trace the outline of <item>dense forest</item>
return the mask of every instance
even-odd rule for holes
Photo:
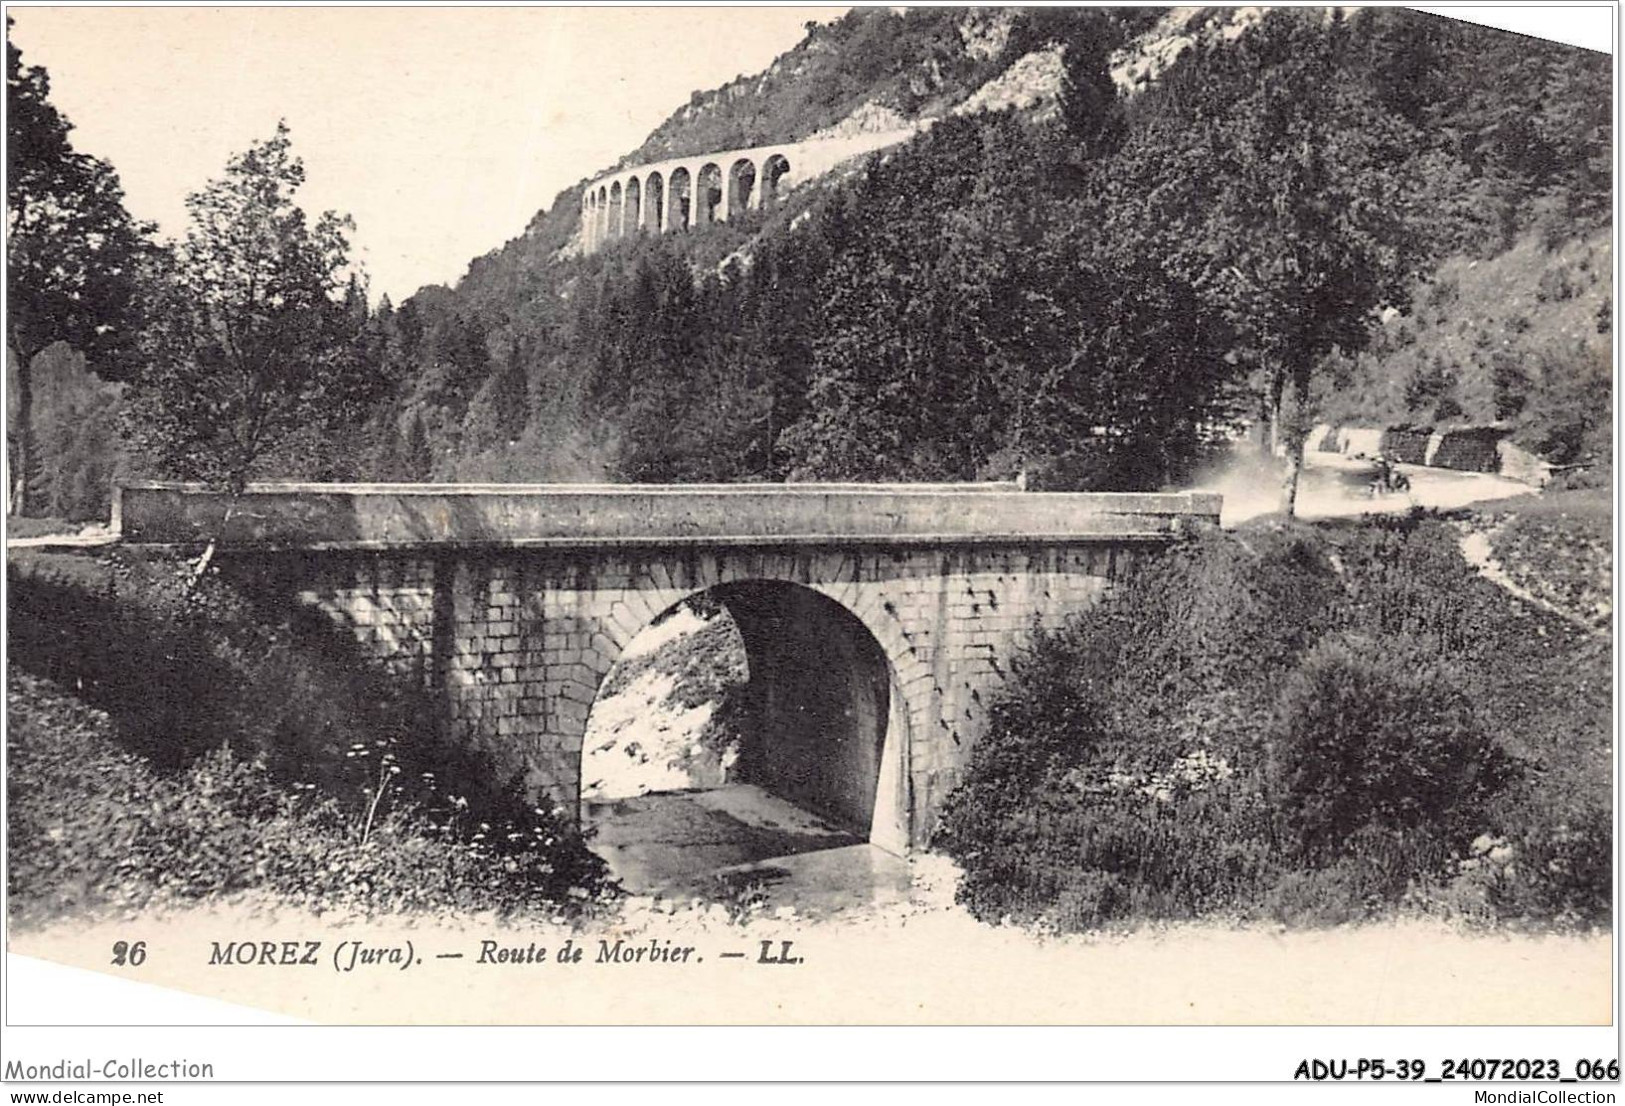
[[[1514,422],[1521,439],[1559,463],[1609,464],[1610,70],[1608,57],[1401,9],[1276,9],[1243,26],[1225,9],[1189,17],[1170,52],[1166,12],[1142,9],[860,11],[818,28],[766,72],[692,99],[625,161],[811,135],[864,110],[903,120],[936,119],[916,138],[793,191],[782,204],[694,235],[629,238],[586,257],[574,247],[581,189],[566,191],[513,242],[473,262],[462,281],[369,309],[353,287],[333,315],[356,386],[345,393],[358,417],[338,437],[265,452],[256,475],[407,480],[769,481],[819,479],[965,480],[1025,476],[1032,487],[1127,490],[1178,484],[1249,425],[1295,441],[1316,418]],[[53,511],[84,512],[83,479],[66,470],[155,472],[151,450],[119,459],[81,434],[42,431],[33,478]],[[955,114],[951,109],[1025,56],[1049,49],[1063,58],[1060,85],[1022,109]],[[93,362],[59,401],[102,418],[120,400]],[[1130,95],[1119,76],[1138,51],[1176,57]]]

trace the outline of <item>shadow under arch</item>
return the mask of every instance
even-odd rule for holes
[[[906,790],[909,716],[893,664],[881,642],[860,617],[815,587],[783,580],[748,579],[718,584],[692,593],[651,620],[625,647],[603,680],[584,731],[578,792],[584,823],[601,824],[595,810],[610,809],[590,792],[602,767],[590,755],[602,746],[603,731],[597,723],[609,698],[623,692],[626,681],[615,674],[625,664],[647,664],[650,653],[638,640],[696,601],[717,606],[731,618],[744,658],[744,680],[734,690],[730,722],[738,731],[737,747],[717,780],[714,760],[707,765],[712,776],[657,793],[691,795],[733,787],[754,788],[813,817],[833,831],[824,844],[812,837],[797,843],[777,842],[777,853],[801,852],[866,843],[898,856],[908,852],[910,805]],[[766,860],[777,854],[769,851],[749,859]],[[655,727],[656,719],[635,721]]]

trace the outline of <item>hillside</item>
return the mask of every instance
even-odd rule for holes
[[[829,24],[808,23],[806,38],[760,73],[739,78],[717,89],[697,91],[612,168],[626,167],[710,151],[897,130],[922,121],[1015,108],[1041,120],[1053,114],[1061,97],[1066,42],[1080,36],[1101,36],[1111,45],[1110,74],[1126,96],[1141,91],[1196,42],[1232,38],[1257,19],[1256,9],[1125,9],[1099,13],[1101,26],[1092,27],[1075,13],[1019,9],[858,9]],[[521,239],[472,263],[469,277],[526,241],[525,256],[560,247],[574,236],[579,190],[570,188],[534,217]]]
[[[1483,259],[1460,255],[1447,258],[1415,294],[1413,311],[1394,315],[1379,328],[1369,350],[1337,366],[1328,383],[1339,386],[1326,400],[1332,418],[1422,424],[1511,422],[1516,428],[1515,439],[1560,465],[1598,465],[1608,458],[1612,429],[1612,255],[1610,230],[1600,229],[1586,235],[1545,240],[1530,234],[1499,255]],[[1606,466],[1591,474],[1593,481],[1607,483]]]
[[[1053,101],[1058,92],[1053,65],[1047,69],[1041,60],[1077,29],[1078,14],[1030,9],[858,9],[827,25],[808,24],[806,38],[759,74],[740,78],[718,89],[696,93],[620,163],[630,165],[698,152],[798,140],[824,134],[893,129],[901,123],[945,116],[966,105],[985,110],[1002,105],[997,83],[1010,75],[1036,77],[1040,86],[1024,106]],[[1124,40],[1151,27],[1158,14],[1154,9],[1127,9],[1104,14]]]
[[[858,9],[829,24],[808,23],[806,38],[760,73],[739,78],[717,89],[698,91],[610,169],[716,150],[892,130],[955,113],[1001,109],[1014,105],[1041,113],[1059,97],[1058,43],[1074,28],[1055,14],[1025,9],[918,10]],[[520,238],[474,262],[459,289],[478,282],[492,263],[506,269],[554,260],[554,253],[575,236],[580,190],[572,187],[537,214]],[[1110,13],[1115,38],[1126,46],[1151,28],[1155,15],[1130,11]]]
[[[1609,259],[1610,71],[1606,57],[1399,9],[861,9],[808,34],[764,71],[692,96],[620,163],[933,121],[916,137],[794,188],[779,204],[691,233],[616,241],[590,257],[576,250],[582,185],[562,193],[515,238],[474,261],[455,287],[427,287],[399,306],[384,303],[368,322],[367,353],[390,393],[361,434],[290,475],[384,479],[695,481],[1028,478],[1032,486],[1123,489],[1179,484],[1245,422],[1299,418],[1291,404],[1364,417],[1523,419],[1522,440],[1561,459],[1586,452],[1557,413],[1575,405],[1572,366],[1606,344]],[[1293,309],[1321,313],[1294,332],[1274,325]],[[1278,182],[1294,179],[1304,203],[1280,206]],[[1316,264],[1317,290],[1291,274]]]

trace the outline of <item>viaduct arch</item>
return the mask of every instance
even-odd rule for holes
[[[905,141],[919,131],[917,126],[898,130],[698,154],[616,170],[593,179],[582,190],[579,241],[583,253],[594,253],[608,241],[640,233],[663,233],[700,230],[713,223],[728,222],[740,211],[759,209],[777,203],[792,187],[828,172],[849,159]]]
[[[754,709],[787,728],[788,740],[775,750],[757,752],[760,768],[803,800],[852,825],[869,820],[871,841],[897,853],[924,844],[986,721],[985,705],[1029,632],[1092,605],[1126,566],[1194,527],[1217,524],[1221,499],[1214,495],[1027,493],[1006,485],[934,486],[789,485],[777,486],[251,485],[228,516],[226,495],[187,485],[140,483],[116,488],[114,521],[123,541],[187,545],[215,535],[222,569],[324,615],[353,635],[364,654],[402,679],[419,680],[439,699],[451,735],[487,752],[505,774],[519,773],[532,794],[577,808],[586,722],[601,684],[632,639],[665,611],[697,592],[713,590],[731,606],[761,679],[752,676]],[[817,703],[834,686],[836,707]]]

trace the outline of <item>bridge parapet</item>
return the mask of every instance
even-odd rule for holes
[[[481,485],[467,484],[251,484],[239,498],[192,483],[128,482],[115,490],[114,526],[126,542],[184,545],[213,539],[226,549],[364,549],[498,547],[889,545],[910,546],[1167,540],[1190,527],[1217,524],[1222,497],[1203,493],[1058,493],[1017,491],[1012,484],[902,485]]]

